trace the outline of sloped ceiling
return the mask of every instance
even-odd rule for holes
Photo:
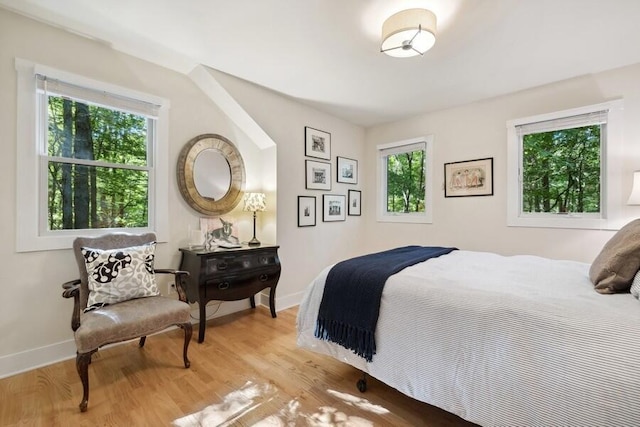
[[[62,28],[108,43],[114,48],[187,74],[197,65],[202,64],[287,95],[356,124],[369,126],[424,112],[438,110],[553,82],[640,62],[639,41],[640,1],[635,0],[227,0],[0,0],[0,6]],[[411,7],[423,7],[433,10],[438,18],[438,35],[435,47],[421,57],[402,59],[389,57],[379,52],[381,24],[393,12]]]

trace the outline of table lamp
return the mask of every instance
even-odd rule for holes
[[[246,193],[244,197],[244,206],[243,210],[253,212],[253,237],[248,243],[249,246],[258,246],[262,243],[256,238],[256,212],[261,211],[265,211],[266,207],[266,197],[264,193]]]

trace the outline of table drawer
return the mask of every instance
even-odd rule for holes
[[[213,257],[205,260],[204,271],[205,276],[223,273],[226,274],[233,274],[240,271],[260,268],[270,266],[274,266],[277,264],[276,255],[272,252],[264,252],[262,253],[237,255],[233,256],[223,256]]]
[[[279,270],[267,269],[262,272],[254,272],[250,275],[227,276],[219,278],[211,278],[205,282],[205,294],[207,299],[230,300],[243,299],[252,294],[276,284],[280,274]]]

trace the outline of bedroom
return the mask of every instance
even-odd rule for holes
[[[631,189],[632,171],[640,169],[639,126],[636,118],[640,112],[640,54],[636,51],[622,62],[594,72],[588,71],[486,99],[483,81],[476,86],[476,101],[381,124],[362,126],[307,104],[214,70],[196,80],[188,68],[180,72],[165,66],[176,61],[170,54],[153,64],[150,57],[140,59],[112,48],[108,45],[2,9],[0,13],[0,34],[3,89],[0,136],[8,159],[15,159],[17,131],[15,58],[22,58],[87,77],[162,96],[170,100],[168,176],[174,178],[173,168],[181,147],[195,135],[214,131],[234,140],[241,149],[255,190],[265,184],[270,209],[259,218],[259,235],[278,243],[284,269],[278,286],[277,308],[282,309],[299,304],[305,289],[319,271],[332,262],[362,253],[407,244],[437,244],[509,254],[533,254],[554,258],[591,262],[614,230],[591,230],[507,227],[507,161],[506,122],[511,119],[584,106],[620,98],[624,99],[624,144],[621,162],[618,206],[622,223],[640,215],[638,208],[624,204]],[[4,341],[0,349],[0,376],[5,376],[72,356],[74,351],[69,325],[70,303],[60,297],[60,284],[76,276],[70,250],[16,252],[15,243],[17,169],[14,162],[8,162],[2,172],[4,201],[1,215],[5,224],[2,242],[3,282],[8,288],[0,312],[0,329]],[[435,178],[433,223],[428,225],[378,223],[375,216],[376,174],[376,145],[430,134],[435,135]],[[333,154],[359,160],[359,186],[334,183],[334,191],[342,193],[353,187],[363,191],[363,216],[347,218],[346,222],[324,223],[320,219],[315,227],[297,228],[297,195],[322,195],[304,188],[304,155],[302,138],[305,125],[331,132]],[[494,157],[494,196],[445,199],[440,189],[442,163],[486,157]],[[197,225],[198,216],[183,201],[172,178],[168,182],[171,224],[167,242],[159,247],[159,263],[178,267],[178,248],[186,245],[188,229]],[[592,16],[606,16],[609,30],[626,16],[639,16],[634,2],[613,2],[632,12],[610,12],[611,5],[591,1]],[[209,82],[213,77],[231,97],[211,99],[201,87]],[[251,238],[251,217],[239,211],[241,239]],[[224,304],[218,315],[244,309],[248,304]],[[246,117],[230,117],[234,101],[246,112]],[[495,19],[509,7],[503,5],[487,17]],[[637,36],[634,30],[624,44],[633,45]],[[371,48],[377,56],[378,40],[374,37]],[[17,2],[6,1],[1,4],[16,8]],[[243,129],[236,122],[251,122]],[[476,11],[467,9],[467,20]],[[473,221],[467,220],[469,211],[474,213]],[[266,136],[266,142],[260,145],[256,141]],[[508,63],[498,63],[496,68],[507,67]],[[573,9],[580,2],[567,2]]]

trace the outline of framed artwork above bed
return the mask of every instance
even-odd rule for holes
[[[445,163],[444,167],[445,179],[445,197],[489,196],[493,194],[493,158],[480,159],[465,161]]]

